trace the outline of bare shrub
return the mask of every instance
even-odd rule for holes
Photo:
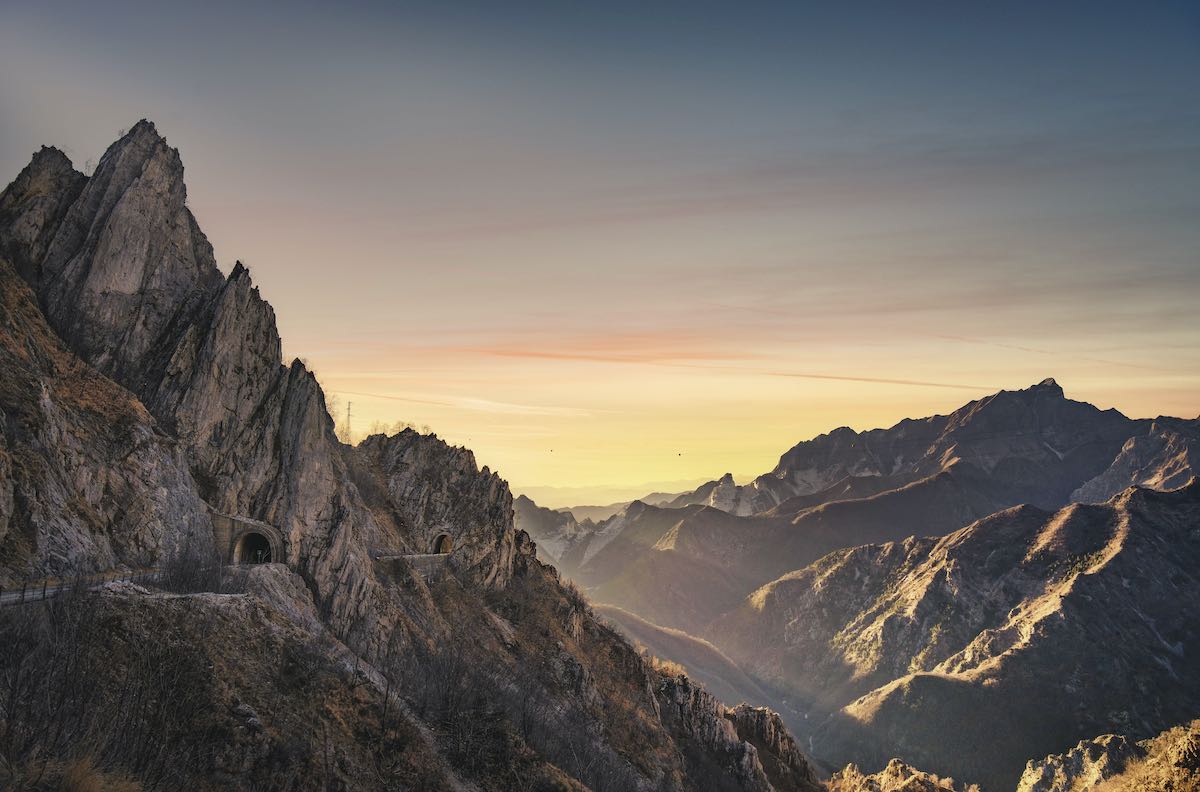
[[[319,687],[326,678],[335,673],[335,664],[333,658],[334,647],[330,641],[321,636],[316,636],[301,644],[288,644],[285,648],[278,669],[278,683],[283,690],[307,691]]]
[[[584,613],[591,614],[592,612],[589,602],[576,583],[572,580],[564,578],[560,582],[560,587],[568,602],[579,612]]]
[[[573,776],[597,792],[613,792],[637,787],[637,772],[598,748],[598,723],[580,700],[547,689],[544,668],[518,662],[511,667],[495,666],[475,653],[472,646],[461,638],[453,637],[435,646],[412,648],[391,658],[385,668],[416,714],[433,727],[451,764],[470,777],[504,783],[503,789],[528,789],[519,771],[521,744],[527,745],[545,760]]]
[[[686,676],[688,673],[686,668],[677,662],[661,658],[651,653],[647,652],[642,655],[649,668],[654,672],[661,676],[671,678],[682,676]]]
[[[201,657],[179,636],[164,632],[153,641],[129,641],[99,606],[99,596],[81,586],[46,602],[0,611],[0,765],[10,776],[3,788],[39,790],[58,777],[61,788],[86,790],[99,777],[107,789],[133,788],[120,779],[136,775],[144,789],[179,789],[185,779],[209,764],[196,746],[206,744],[204,718],[212,682]]]
[[[164,590],[180,594],[210,592],[222,592],[223,565],[220,557],[211,543],[206,543],[194,536],[189,535],[166,560],[157,579],[158,586]]]

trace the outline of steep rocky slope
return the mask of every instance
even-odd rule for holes
[[[44,148],[0,197],[8,223],[0,228],[0,246],[25,263],[29,281],[51,326],[82,359],[133,392],[182,446],[202,497],[217,511],[264,521],[279,528],[285,539],[285,557],[315,591],[321,607],[358,648],[369,654],[380,651],[379,625],[400,626],[406,618],[380,591],[367,549],[373,544],[402,545],[401,536],[386,535],[392,521],[377,522],[355,487],[316,378],[298,361],[283,366],[274,314],[239,263],[226,278],[217,269],[210,246],[187,207],[181,158],[149,122],[141,121],[105,152],[94,174],[83,183],[64,175],[64,156]],[[51,213],[43,207],[68,207]]]
[[[1085,792],[1092,790],[1112,792],[1193,792],[1200,789],[1200,721],[1193,722],[1168,730],[1153,738],[1137,742],[1120,735],[1106,735],[1081,742],[1068,752],[1028,763],[1017,787],[1017,792]]]
[[[513,529],[512,497],[505,482],[486,467],[479,469],[472,453],[464,448],[450,447],[435,436],[427,436],[408,429],[393,436],[373,435],[346,453],[352,458],[365,463],[366,476],[355,476],[364,499],[393,520],[396,528],[390,534],[403,543],[392,552],[433,553],[438,536],[449,536],[455,545],[448,561],[461,573],[487,587],[504,587],[511,574],[519,543],[529,543]],[[381,541],[387,542],[390,532],[382,532]],[[375,472],[377,479],[368,483],[371,472]]]
[[[922,768],[980,782],[987,789],[1011,788],[1026,758],[1061,749],[1084,736],[1114,728],[1143,737],[1200,712],[1200,679],[1188,670],[1200,647],[1197,614],[1200,610],[1200,480],[1171,493],[1131,488],[1103,505],[1074,504],[1052,514],[1027,505],[1002,511],[943,538],[915,539],[843,550],[764,586],[712,627],[711,639],[750,671],[789,689],[809,710],[815,754],[837,767],[852,760],[871,770],[896,755]]]
[[[123,566],[134,568],[156,565],[189,539],[212,546],[212,535],[206,508],[197,493],[184,453],[132,394],[103,377],[69,351],[47,326],[29,290],[5,260],[0,259],[0,585],[9,588],[23,579],[94,572]]]
[[[193,642],[203,650],[188,673],[229,673],[228,691],[202,679],[196,704],[205,718],[238,697],[258,717],[233,705],[242,726],[170,712],[169,689],[148,692],[165,735],[198,732],[196,749],[145,734],[160,758],[178,753],[179,775],[166,776],[104,740],[95,744],[103,773],[128,773],[147,788],[458,788],[503,789],[768,790],[809,788],[808,767],[775,715],[740,716],[705,694],[677,695],[691,683],[663,678],[536,555],[528,535],[513,529],[509,487],[464,450],[410,431],[349,447],[337,442],[319,383],[299,361],[283,365],[273,313],[240,264],[225,278],[188,208],[179,154],[142,121],[108,150],[90,179],[74,173],[61,153],[44,149],[0,197],[0,246],[29,287],[3,266],[5,331],[0,343],[5,421],[0,458],[0,511],[5,579],[24,574],[164,563],[173,548],[212,540],[207,509],[267,522],[282,531],[286,568],[244,581],[251,595],[203,594],[175,597],[116,588],[97,611],[128,626],[122,640],[132,647],[167,643],[184,666]],[[104,649],[105,664],[81,665],[78,674],[55,675],[29,699],[29,740],[1,745],[6,770],[52,772],[51,764],[86,760],[62,734],[103,735],[103,725],[66,710],[36,712],[37,703],[80,694],[78,684],[118,701],[123,685],[148,673],[142,654]],[[246,672],[271,674],[295,646],[315,643],[315,653],[342,669],[320,677],[321,697],[300,684],[284,691]],[[38,642],[11,640],[1,671],[9,681],[30,663]],[[402,746],[367,715],[395,695]],[[450,551],[435,572],[418,573],[404,555],[429,552],[435,544]],[[284,781],[277,774],[292,750],[305,754],[308,768]],[[227,750],[210,735],[231,728],[250,746]],[[5,628],[23,629],[17,608],[5,614]],[[380,761],[399,774],[380,781]]]
[[[0,252],[24,279],[36,285],[40,280],[40,266],[55,232],[88,180],[86,176],[76,171],[67,157],[57,149],[43,146],[34,156],[30,164],[0,197]]]

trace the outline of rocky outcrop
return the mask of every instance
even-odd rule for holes
[[[512,496],[504,481],[485,467],[481,470],[477,467],[473,453],[465,448],[452,447],[432,435],[422,435],[409,428],[394,436],[374,435],[363,441],[353,452],[382,474],[386,501],[400,523],[399,534],[405,538],[409,552],[422,553],[436,552],[435,542],[442,536],[450,537],[451,564],[486,587],[503,587],[512,576],[517,535],[513,528]]]
[[[1017,792],[1083,792],[1100,789],[1110,792],[1188,792],[1200,789],[1200,720],[1170,729],[1155,737],[1136,743],[1121,735],[1106,735],[1081,742],[1067,753],[1029,761],[1017,787]]]
[[[1065,754],[1050,756],[1040,761],[1030,761],[1018,784],[1018,792],[1069,792],[1092,789],[1108,778],[1121,773],[1132,760],[1139,759],[1142,753],[1136,743],[1118,735],[1106,735],[1082,742]]]
[[[179,439],[202,496],[218,511],[262,520],[278,527],[286,538],[285,559],[300,571],[339,630],[366,652],[379,640],[377,625],[394,625],[400,618],[379,591],[367,549],[368,538],[378,532],[373,516],[350,481],[319,384],[300,362],[283,367],[273,311],[259,295],[240,263],[226,279],[217,269],[211,248],[187,207],[181,158],[149,122],[141,121],[107,150],[96,170],[72,200],[67,192],[78,181],[60,175],[64,165],[58,156],[39,156],[0,198],[0,205],[15,207],[0,234],[0,244],[20,249],[48,322],[79,356],[138,396],[162,426]],[[36,185],[56,185],[59,197],[39,203],[32,194]],[[61,215],[38,209],[43,203],[70,204]],[[22,240],[49,239],[44,252]]]
[[[143,399],[192,450],[196,468],[217,476],[221,461],[275,389],[281,387],[281,345],[272,308],[253,285],[248,271],[239,262],[224,282],[158,352],[141,377]]]
[[[784,725],[778,714],[765,707],[753,707],[747,704],[740,704],[729,713],[739,738],[755,746],[760,760],[769,779],[776,789],[818,790],[822,789],[814,769]]]
[[[187,207],[182,162],[150,122],[141,121],[106,151],[91,179],[74,172],[59,151],[43,150],[0,198],[8,213],[0,230],[0,245],[28,263],[26,275],[51,326],[80,357],[136,394],[163,425],[186,444],[199,471],[208,472],[228,450],[229,443],[257,409],[276,380],[281,363],[273,312],[251,285],[248,273],[239,263],[227,279],[217,269],[210,246]],[[45,210],[50,203],[61,211]]]
[[[898,759],[892,759],[883,769],[876,773],[868,775],[863,774],[856,765],[851,764],[841,771],[834,773],[827,785],[828,792],[977,792],[978,788],[973,785],[959,785],[951,778],[940,778],[913,768]]]
[[[8,587],[21,579],[109,570],[121,566],[136,568],[157,565],[186,543],[201,551],[213,549],[208,514],[189,472],[184,450],[163,432],[135,397],[86,365],[64,347],[45,322],[30,291],[7,263],[0,259],[0,477],[0,584]]]
[[[794,743],[773,714],[765,711],[760,715],[748,707],[741,711],[728,709],[703,689],[692,684],[685,675],[660,679],[656,691],[664,726],[680,739],[692,780],[704,779],[705,789],[792,790],[815,792],[820,789],[806,759],[796,751]],[[770,766],[773,771],[770,778],[764,765]]]
[[[32,160],[0,198],[0,257],[5,258],[21,277],[36,286],[40,281],[40,268],[55,231],[87,182],[87,178],[75,170],[66,155],[56,148],[44,147],[34,155]]]

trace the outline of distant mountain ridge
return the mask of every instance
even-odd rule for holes
[[[1062,751],[1091,735],[1115,730],[1143,738],[1200,713],[1200,679],[1185,669],[1200,652],[1200,588],[1194,571],[1200,564],[1200,419],[1136,419],[1067,398],[1055,380],[1045,380],[1029,388],[980,398],[945,416],[906,420],[888,429],[857,432],[843,428],[798,444],[783,455],[774,471],[740,487],[728,475],[657,507],[638,502],[577,536],[561,567],[595,598],[655,624],[707,639],[772,693],[816,758],[835,768],[852,761],[876,776],[844,775],[845,787],[919,783],[887,762],[897,756],[922,770],[980,783],[985,790],[1013,789],[1027,759]],[[681,662],[695,653],[681,647]]]
[[[803,566],[838,548],[917,536],[945,534],[1002,509],[1025,503],[1052,510],[1072,501],[1102,502],[1130,485],[1178,487],[1199,470],[1200,419],[1130,419],[1118,412],[1067,399],[1058,383],[1050,378],[1024,390],[1003,391],[967,404],[949,415],[905,420],[888,429],[856,432],[845,427],[800,443],[783,454],[775,470],[739,487],[729,475],[655,508],[636,501],[615,516],[574,532],[560,552],[560,567],[601,599],[661,624],[696,632],[721,613],[721,608],[769,580]],[[679,611],[668,603],[687,601],[689,606]],[[706,512],[705,507],[729,515],[729,520]]]
[[[1081,472],[1093,469],[1097,458],[1107,457],[1114,436],[1128,439],[1143,431],[1169,432],[1168,426],[1154,427],[1154,421],[1128,419],[1115,410],[1100,410],[1087,403],[1068,400],[1055,379],[1048,379],[1022,391],[1003,391],[968,404],[949,415],[905,420],[890,428],[857,432],[845,426],[798,444],[783,454],[775,469],[742,486],[735,485],[730,474],[674,499],[672,507],[701,503],[742,515],[759,514],[778,508],[792,498],[813,496],[841,483],[881,477],[920,478],[943,469],[957,458],[994,475],[1021,479],[1022,470],[997,468],[1013,460],[1064,469],[1039,492],[1030,489],[1033,503],[1060,502],[1071,494],[1064,482],[1079,480]],[[1163,448],[1146,449],[1150,466],[1135,483],[1152,485],[1154,460],[1166,465]],[[1123,487],[1107,492],[1098,484],[1085,490],[1102,501]],[[1025,474],[1023,484],[1032,488],[1037,477]],[[1089,488],[1089,479],[1077,483],[1076,488]],[[1063,465],[1043,465],[1054,458]],[[1158,419],[1170,423],[1180,419]]]

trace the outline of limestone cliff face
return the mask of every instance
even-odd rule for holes
[[[44,149],[0,198],[10,222],[0,226],[0,244],[26,263],[27,276],[51,325],[79,356],[138,395],[162,424],[185,443],[202,478],[215,474],[250,417],[261,408],[269,390],[280,385],[281,352],[273,311],[253,287],[247,270],[238,264],[227,279],[218,271],[210,247],[187,207],[181,157],[145,120],[109,148],[91,179],[73,172],[62,153]]]
[[[59,151],[44,149],[0,197],[7,223],[0,225],[0,246],[28,264],[23,271],[52,327],[79,356],[138,395],[164,425],[188,445],[200,470],[209,467],[218,459],[237,430],[258,407],[281,367],[279,340],[272,311],[251,284],[248,272],[239,264],[227,279],[217,269],[210,246],[187,208],[181,157],[145,120],[108,148],[92,178],[74,172]]]
[[[221,463],[273,389],[279,387],[282,366],[281,347],[273,310],[253,285],[248,271],[239,262],[219,289],[214,290],[196,312],[171,328],[168,340],[150,361],[143,379],[143,397],[152,410],[171,422],[172,429],[193,451],[196,467],[216,475]]]
[[[656,691],[663,724],[668,730],[682,738],[686,759],[692,766],[693,779],[706,778],[710,789],[720,789],[723,775],[743,790],[796,790],[800,792],[816,792],[820,787],[813,771],[774,713],[747,707],[730,710],[701,687],[695,686],[686,676],[660,679]],[[706,773],[705,764],[712,766]]]
[[[370,465],[382,473],[389,505],[401,523],[401,534],[407,541],[409,553],[436,553],[435,542],[441,536],[448,536],[452,544],[451,563],[484,585],[502,588],[511,576],[516,545],[511,494],[505,482],[486,467],[479,470],[472,452],[464,448],[452,447],[437,438],[408,429],[394,436],[374,435],[363,441],[353,452],[366,458]]]
[[[181,441],[203,496],[218,510],[276,524],[286,537],[285,557],[303,573],[323,606],[346,632],[367,635],[380,615],[371,606],[379,598],[364,540],[373,530],[371,513],[348,481],[320,387],[300,363],[283,368],[273,311],[252,285],[247,271],[239,263],[227,279],[216,268],[211,248],[187,207],[181,157],[145,120],[109,148],[97,168],[72,201],[68,194],[78,180],[63,176],[60,157],[40,155],[0,197],[0,204],[13,207],[9,226],[0,229],[0,244],[21,250],[48,321],[76,354],[138,395],[157,419]],[[60,191],[56,200],[33,201],[32,191],[43,187]],[[44,254],[21,240],[49,238]],[[70,203],[61,218],[41,206]]]
[[[729,714],[739,738],[755,746],[760,760],[769,779],[776,789],[791,788],[802,790],[815,790],[821,788],[814,770],[777,713],[764,707],[753,707],[747,704],[739,704]]]
[[[22,578],[156,565],[189,538],[211,548],[212,536],[208,515],[189,472],[184,451],[166,435],[134,396],[100,375],[67,350],[46,324],[29,289],[6,262],[0,259],[0,428],[0,583],[8,587]]]
[[[56,228],[38,266],[35,284],[43,308],[52,326],[83,358],[120,382],[137,385],[160,338],[184,307],[218,288],[221,280],[210,246],[187,207],[179,154],[160,137],[152,124],[142,121],[111,146]]]

